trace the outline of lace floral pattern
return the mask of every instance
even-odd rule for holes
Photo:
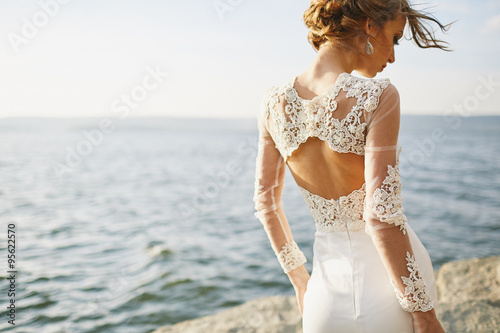
[[[345,153],[355,153],[363,156],[365,139],[364,132],[367,124],[360,121],[363,111],[372,112],[378,106],[379,98],[383,91],[390,83],[389,79],[367,79],[355,77],[347,73],[341,73],[334,84],[329,88],[325,94],[317,96],[311,100],[302,99],[294,88],[295,78],[281,88],[272,87],[267,93],[264,106],[266,120],[272,112],[274,122],[277,132],[274,138],[277,148],[285,159],[304,142],[310,137],[316,137],[327,142],[334,151]],[[335,99],[341,90],[345,91],[347,97],[356,97],[357,103],[347,115],[341,120],[334,117],[334,113],[337,108],[337,103]],[[284,114],[276,112],[275,107],[283,94],[287,103]]]
[[[432,300],[428,292],[427,286],[421,275],[419,268],[415,260],[414,256],[408,252],[406,253],[407,267],[410,273],[409,277],[402,276],[401,278],[405,286],[405,291],[404,295],[396,286],[392,280],[390,280],[402,309],[408,312],[421,311],[425,312],[431,310],[433,306]]]
[[[281,266],[284,272],[287,273],[303,264],[307,261],[305,256],[298,246],[294,240],[285,244],[280,251],[277,256]]]
[[[361,188],[352,192],[348,196],[343,196],[336,200],[332,199],[328,200],[318,195],[310,193],[307,189],[298,186],[308,206],[315,221],[316,229],[321,232],[339,232],[348,230],[353,231],[361,230],[365,227],[365,223],[363,219],[363,204],[365,196],[365,183]]]
[[[395,166],[388,165],[388,176],[385,178],[381,187],[376,189],[373,194],[373,201],[368,204],[372,212],[383,222],[399,226],[401,231],[406,235],[406,227],[407,219],[404,213],[404,209],[402,205],[403,201],[401,191],[401,184],[399,170],[399,155],[401,150],[399,149],[397,153],[396,162]]]

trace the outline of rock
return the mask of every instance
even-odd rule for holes
[[[215,314],[179,323],[172,326],[163,326],[152,333],[213,333],[217,332],[234,333],[289,333],[302,332],[301,323],[301,316],[294,295],[288,296],[279,295],[275,296],[255,299],[238,306]]]
[[[464,260],[446,263],[439,269],[436,280],[440,304],[435,309],[447,333],[485,333],[500,332],[500,256],[481,259]]]
[[[447,333],[500,333],[500,256],[485,258],[456,261],[444,264],[436,273],[436,280],[439,296],[439,303],[436,307],[436,312]],[[281,295],[257,299],[215,314],[162,327],[152,333],[237,333],[302,333],[300,313],[294,295],[286,296]]]

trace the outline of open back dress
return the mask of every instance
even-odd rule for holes
[[[254,197],[256,216],[263,225],[283,271],[287,273],[305,263],[306,258],[295,242],[283,208],[281,199],[286,164],[293,176],[315,221],[316,230],[314,239],[312,273],[304,296],[303,323],[304,333],[362,333],[414,333],[411,312],[431,310],[438,300],[432,264],[428,253],[408,223],[402,204],[399,158],[401,148],[398,144],[400,105],[398,91],[388,79],[371,79],[358,77],[348,73],[341,73],[326,92],[309,100],[300,97],[295,87],[297,76],[280,87],[269,87],[264,97],[258,118],[259,138]]]

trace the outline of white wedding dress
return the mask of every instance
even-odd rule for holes
[[[257,160],[254,202],[257,216],[264,226],[274,251],[285,274],[305,263],[306,258],[295,242],[282,205],[281,196],[283,188],[285,165],[289,167],[316,223],[312,273],[304,296],[303,325],[304,333],[338,332],[343,333],[392,333],[413,332],[411,311],[429,311],[438,302],[432,264],[428,253],[408,223],[402,206],[401,187],[398,164],[400,147],[397,143],[400,115],[399,94],[388,79],[371,79],[361,78],[342,72],[325,93],[308,100],[300,97],[295,88],[296,78],[279,87],[271,87],[266,93],[258,119],[260,137]],[[360,184],[335,181],[341,178],[349,180],[357,171],[365,180]]]

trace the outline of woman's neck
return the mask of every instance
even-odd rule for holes
[[[345,72],[350,73],[354,70],[357,58],[353,51],[347,50],[349,49],[328,45],[323,45],[319,50],[309,67],[299,76],[299,80],[311,90],[315,90],[322,91],[324,87],[328,87],[331,83],[335,81],[339,74]]]

